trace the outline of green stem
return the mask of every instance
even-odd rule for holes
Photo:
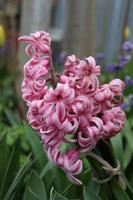
[[[56,87],[57,83],[56,73],[54,69],[52,57],[52,52],[50,52],[50,61],[49,59],[50,63],[50,69],[51,77],[54,88]]]
[[[103,168],[107,168],[110,172],[111,171],[115,169],[106,161],[105,160],[94,153],[93,152],[89,152],[88,154],[87,152],[87,155],[93,158],[103,165],[105,167]]]
[[[91,157],[97,161],[101,164],[102,164],[103,167],[102,168],[110,174],[110,176],[104,179],[100,180],[99,180],[94,177],[94,180],[102,184],[103,183],[107,182],[113,178],[111,177],[117,176],[118,178],[118,183],[124,190],[126,187],[126,185],[121,175],[120,166],[120,164],[117,160],[117,166],[118,167],[114,168],[106,161],[105,160],[94,153],[93,152],[90,152],[86,154]]]

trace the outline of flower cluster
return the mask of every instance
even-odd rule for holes
[[[129,41],[125,41],[123,45],[122,44],[122,49],[127,52],[131,52],[133,49],[133,44]]]
[[[98,75],[100,77],[100,66],[97,66],[93,57],[89,57],[83,60],[77,59],[75,55],[68,56],[66,60],[63,73],[60,76],[53,72],[53,67],[51,61],[51,41],[49,35],[42,31],[34,33],[29,36],[23,36],[19,38],[19,40],[27,43],[26,52],[31,58],[24,66],[24,79],[22,85],[22,97],[27,102],[28,108],[28,112],[27,116],[30,124],[38,133],[43,144],[44,148],[48,155],[49,159],[65,171],[70,180],[78,184],[83,184],[74,176],[79,174],[82,170],[83,166],[80,156],[84,153],[91,151],[96,145],[100,139],[106,139],[111,137],[118,133],[123,127],[125,120],[125,115],[120,106],[123,100],[123,94],[124,84],[121,80],[117,79],[112,80],[109,84],[99,85]],[[48,87],[47,82],[54,76],[56,76],[55,80],[59,82],[54,83],[54,87]],[[67,148],[63,151],[62,149],[63,144],[67,144]]]

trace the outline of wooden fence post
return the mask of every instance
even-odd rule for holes
[[[80,57],[86,56],[94,54],[95,48],[95,42],[94,37],[95,39],[96,20],[95,16],[96,12],[96,0],[70,0],[66,0],[65,11],[64,31],[63,48],[63,49],[69,53],[73,53]]]
[[[21,21],[20,35],[27,34],[31,34],[29,33],[34,32],[38,30],[42,30],[49,31],[50,20],[51,12],[51,5],[52,1],[50,0],[23,0],[22,8]],[[26,59],[26,57],[24,53],[24,50],[23,45],[20,45],[19,56],[19,63],[21,66],[25,63]]]

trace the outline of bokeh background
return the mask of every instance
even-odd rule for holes
[[[51,193],[51,199],[95,199],[118,199],[122,200],[133,199],[133,175],[132,171],[133,167],[133,60],[132,56],[133,50],[133,0],[36,0],[0,0],[0,200],[15,199],[38,199],[29,189],[30,187],[37,195],[42,194],[41,199],[49,199]],[[64,61],[67,55],[74,54],[79,58],[83,58],[91,55],[95,57],[97,64],[102,65],[102,70],[101,83],[108,82],[114,78],[121,78],[126,84],[125,94],[125,99],[121,107],[125,110],[127,117],[127,121],[123,133],[110,140],[112,154],[120,161],[122,173],[127,186],[124,190],[114,183],[111,187],[108,183],[101,185],[91,180],[92,172],[88,162],[83,177],[86,187],[83,193],[83,187],[76,187],[68,181],[63,172],[52,165],[44,154],[38,138],[32,129],[30,129],[26,123],[26,109],[21,98],[20,88],[21,86],[23,64],[29,59],[25,54],[24,49],[24,45],[18,43],[18,37],[21,35],[29,34],[38,30],[43,30],[51,33],[52,41],[53,57],[55,68],[60,71],[62,70]]]

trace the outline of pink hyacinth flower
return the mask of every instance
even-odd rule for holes
[[[31,58],[24,66],[24,78],[22,84],[22,96],[28,106],[28,111],[27,116],[29,123],[33,129],[35,129],[39,135],[41,141],[44,149],[47,154],[49,159],[58,166],[65,171],[69,179],[76,184],[82,184],[82,182],[75,176],[82,172],[83,166],[82,160],[80,160],[80,156],[93,150],[99,141],[100,139],[105,140],[115,135],[122,130],[126,119],[124,112],[121,110],[120,106],[123,100],[123,96],[124,84],[121,80],[117,79],[112,80],[109,84],[100,85],[98,78],[101,72],[101,67],[96,65],[95,59],[91,56],[80,61],[75,55],[68,56],[64,65],[64,70],[61,75],[57,75],[54,71],[51,52],[51,39],[48,33],[42,31],[38,31],[28,36],[22,36],[18,40],[27,43],[26,52]],[[61,147],[65,144],[69,148],[62,153]],[[49,87],[49,83],[53,83],[53,85]]]
[[[50,50],[51,38],[50,39],[49,34],[43,31],[38,31],[35,33],[33,33],[29,36],[25,36],[27,35],[19,37],[19,41],[23,42],[28,43],[28,44],[26,48],[26,54],[30,56],[38,56],[39,54],[43,55],[41,54],[48,54]]]
[[[66,173],[69,179],[73,182],[80,185],[83,183],[74,176],[75,175],[79,175],[77,174],[81,173],[82,169],[83,165],[82,167],[82,162],[79,158],[79,153],[78,151],[74,149],[70,150],[64,154],[65,153],[61,153],[56,149],[50,149],[52,148],[48,149],[48,155],[49,159],[57,165],[61,167]]]
[[[58,115],[56,115],[58,120],[60,121],[64,120],[66,113],[66,109],[69,105],[70,107],[71,102],[75,96],[75,94],[74,90],[69,87],[68,85],[64,84],[58,83],[56,88],[55,89],[55,90],[51,88],[48,91],[44,97],[44,101],[45,101],[47,106],[51,111],[51,113],[53,109],[55,109],[55,113]]]

